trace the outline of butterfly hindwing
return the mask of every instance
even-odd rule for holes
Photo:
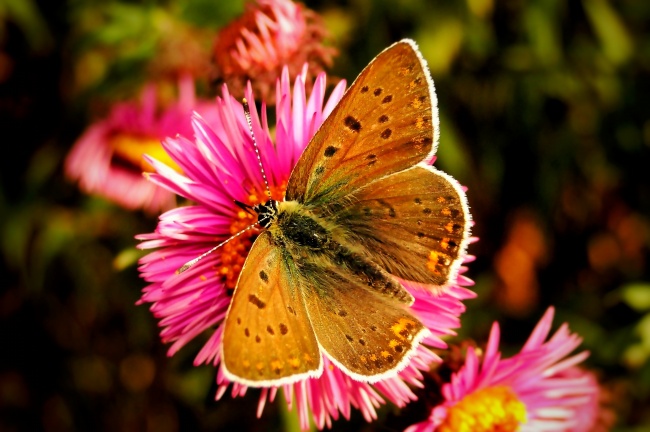
[[[321,126],[301,156],[290,177],[285,199],[289,201],[293,200],[313,206],[334,202],[373,180],[409,168],[434,153],[437,134],[437,103],[432,81],[425,63],[412,41],[402,41],[393,45],[380,54],[365,68],[347,91],[334,110]]]
[[[323,350],[333,362],[348,374],[361,381],[372,382],[391,376],[401,370],[423,337],[428,334],[428,330],[401,305],[393,300],[367,288],[358,277],[341,267],[323,266],[314,266],[308,272],[310,283],[304,290],[307,309],[318,341]]]
[[[460,264],[460,257],[467,244],[470,218],[465,196],[458,183],[449,176],[429,166],[418,165],[410,169],[375,181],[354,194],[350,204],[332,215],[340,226],[345,226],[349,233],[350,241],[364,248],[367,256],[391,274],[400,278],[428,285],[445,286],[454,277]]]
[[[223,341],[223,363],[226,375],[229,379],[252,386],[281,385],[311,376],[321,375],[322,367],[321,354],[306,311],[302,294],[294,282],[296,278],[291,260],[282,247],[274,244],[272,235],[264,230],[253,244],[240,275],[225,322]]]

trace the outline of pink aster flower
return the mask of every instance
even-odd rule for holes
[[[214,78],[218,83],[226,82],[234,96],[241,97],[248,82],[252,81],[254,94],[271,104],[275,101],[275,82],[286,65],[292,80],[301,73],[303,66],[307,62],[310,76],[315,76],[325,68],[330,66],[336,50],[323,44],[328,34],[319,15],[301,4],[288,0],[258,0],[247,4],[247,9],[243,15],[219,31],[214,43]]]
[[[222,326],[237,279],[256,232],[248,230],[179,275],[174,274],[183,265],[254,222],[253,217],[234,205],[234,199],[253,206],[266,199],[264,183],[242,106],[224,87],[223,98],[217,98],[218,117],[211,124],[197,115],[193,117],[194,139],[179,137],[164,141],[164,147],[182,170],[182,175],[154,158],[147,158],[157,171],[148,177],[154,183],[196,203],[168,211],[162,215],[155,232],[138,236],[141,249],[156,249],[140,260],[140,275],[149,283],[139,303],[150,303],[152,312],[160,321],[162,341],[172,344],[167,354],[172,355],[197,336],[208,331],[211,335],[195,359],[195,365],[207,363],[217,367],[221,362]],[[450,288],[435,296],[414,287],[407,287],[416,299],[411,310],[431,332],[423,341],[404,369],[394,376],[372,384],[356,381],[325,357],[322,376],[282,386],[287,405],[295,403],[302,429],[308,429],[311,417],[318,428],[330,427],[337,418],[349,418],[352,408],[359,409],[369,422],[377,417],[376,409],[387,401],[401,407],[416,398],[411,386],[422,386],[423,372],[441,359],[428,348],[446,348],[441,337],[453,334],[460,324],[459,317],[465,310],[463,300],[474,297],[474,293],[465,288],[473,282],[460,274]],[[326,78],[324,72],[318,76],[308,97],[305,87],[306,69],[297,77],[292,92],[286,67],[277,85],[274,137],[273,141],[264,105],[260,117],[251,103],[252,126],[274,200],[282,199],[292,168],[316,131],[343,95],[346,82],[340,82],[325,102]],[[217,375],[217,400],[229,391],[234,396],[244,395],[249,388],[239,383],[231,383],[220,368]],[[260,416],[266,403],[276,397],[278,387],[262,388],[257,415]],[[247,100],[254,100],[250,85],[246,92]],[[465,263],[474,258],[466,255]]]
[[[156,87],[151,84],[146,86],[142,94],[140,103],[126,102],[115,104],[107,117],[90,125],[76,141],[65,160],[65,174],[71,181],[77,181],[80,189],[86,193],[101,196],[128,209],[142,209],[150,214],[171,208],[176,202],[173,194],[147,181],[141,173],[154,170],[141,156],[146,153],[165,161],[178,170],[178,166],[167,156],[160,141],[169,136],[192,134],[190,115],[193,110],[200,112],[207,118],[211,118],[215,109],[213,104],[198,101],[195,96],[194,84],[191,78],[186,76],[179,80],[179,99],[166,107],[161,107],[156,94]]]
[[[493,324],[485,353],[481,356],[473,347],[468,348],[464,366],[452,375],[450,382],[443,385],[442,394],[444,401],[433,409],[429,418],[408,428],[407,432],[436,431],[440,432],[463,431],[516,431],[529,432],[558,431],[570,432],[593,431],[598,418],[599,387],[593,374],[576,366],[589,356],[587,351],[569,355],[580,345],[582,338],[570,332],[565,322],[545,343],[550,330],[555,310],[550,306],[519,353],[509,359],[502,359],[498,349],[500,334],[498,323]]]

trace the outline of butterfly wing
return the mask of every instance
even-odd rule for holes
[[[321,266],[315,264],[310,268],[304,268],[304,273],[310,282],[304,290],[307,309],[320,346],[332,361],[347,374],[360,381],[375,382],[394,375],[403,368],[423,337],[428,334],[428,330],[400,304],[371,290],[355,275],[343,268],[329,265]]]
[[[470,217],[465,195],[459,184],[450,176],[429,166],[418,165],[410,169],[379,179],[355,193],[349,204],[333,215],[338,225],[346,227],[350,241],[363,247],[366,256],[397,277],[421,284],[443,286],[455,278],[460,262],[460,257],[468,242]]]
[[[295,267],[283,248],[274,244],[272,235],[267,231],[263,231],[252,246],[242,270],[225,320],[222,351],[224,374],[231,380],[255,387],[287,384],[308,377],[318,376],[323,372],[320,350],[309,320],[302,295],[295,283],[297,279]]]
[[[425,63],[413,41],[403,40],[391,46],[377,56],[361,73],[347,91],[334,110],[323,123],[301,156],[291,175],[284,200],[316,206],[326,203],[333,203],[373,180],[408,168],[434,154],[438,128],[437,103],[432,81]]]

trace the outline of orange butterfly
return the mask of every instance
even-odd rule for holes
[[[435,291],[454,281],[468,240],[470,216],[464,192],[455,180],[425,163],[435,154],[438,137],[437,103],[433,82],[422,57],[413,41],[404,39],[383,51],[365,68],[312,139],[291,174],[284,201],[271,200],[253,207],[263,230],[253,244],[240,275],[225,321],[222,350],[222,363],[227,379],[250,386],[278,386],[322,374],[324,355],[352,378],[371,383],[397,374],[429,331],[408,309],[414,299],[403,286],[401,280]]]

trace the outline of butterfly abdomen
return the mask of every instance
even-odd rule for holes
[[[394,278],[383,271],[374,263],[366,259],[362,255],[339,243],[335,243],[332,248],[331,259],[335,265],[347,267],[353,274],[359,278],[374,291],[408,304],[413,303],[413,298]]]

